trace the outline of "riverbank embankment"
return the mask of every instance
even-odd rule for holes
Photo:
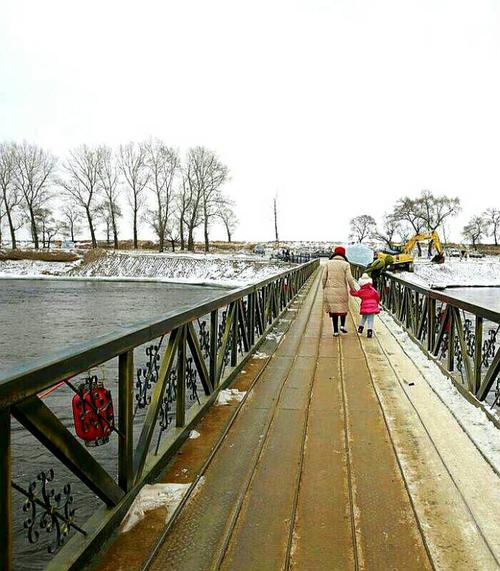
[[[237,287],[263,280],[292,267],[292,265],[284,262],[267,260],[256,256],[241,255],[187,254],[164,254],[140,252],[111,252],[89,260],[78,260],[71,262],[48,262],[36,260],[15,260],[3,261],[0,265],[0,277],[15,278],[62,279],[94,279],[128,281],[146,281],[217,285],[228,287]]]

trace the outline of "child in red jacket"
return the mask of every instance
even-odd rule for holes
[[[350,292],[352,296],[359,297],[361,301],[360,309],[361,321],[357,331],[361,334],[363,332],[365,324],[367,324],[367,337],[370,338],[373,336],[373,330],[374,318],[376,314],[380,313],[380,298],[379,294],[372,284],[372,279],[364,272],[359,281],[360,289],[357,291],[351,290]]]

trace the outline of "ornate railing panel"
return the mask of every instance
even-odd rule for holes
[[[214,400],[219,389],[229,383],[254,349],[260,344],[319,265],[319,261],[312,261],[254,285],[223,293],[218,299],[170,313],[156,321],[141,324],[120,333],[99,338],[88,344],[40,363],[17,370],[0,381],[0,569],[10,569],[13,561],[13,536],[24,530],[27,542],[34,546],[43,545],[50,554],[62,548],[48,563],[55,568],[68,568],[81,564],[120,521],[143,484],[158,473],[189,433],[190,428]],[[36,466],[17,467],[17,453],[26,443],[26,436],[39,442]],[[72,417],[59,418],[52,408],[54,398],[67,400]],[[18,505],[13,507],[14,496]]]
[[[481,306],[454,298],[452,292],[441,291],[416,285],[388,271],[377,277],[376,286],[380,292],[382,305],[406,330],[412,337],[441,367],[456,383],[462,391],[473,396],[480,401],[485,401],[490,407],[497,406],[500,400],[500,313]],[[351,265],[353,275],[358,278],[363,271],[362,267]]]

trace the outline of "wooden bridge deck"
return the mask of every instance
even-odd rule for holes
[[[180,513],[152,557],[152,550],[165,525],[165,508],[154,510],[131,531],[118,536],[93,567],[102,570],[135,569],[176,570],[180,571],[214,569],[243,570],[355,570],[498,569],[500,557],[500,488],[498,478],[444,405],[437,398],[385,326],[377,322],[375,339],[358,338],[352,316],[348,320],[349,334],[333,339],[329,319],[323,315],[320,280],[315,276],[291,326],[276,352],[268,359],[253,359],[237,381],[236,388],[251,391],[235,417],[236,405],[213,407],[197,429],[202,437],[187,441],[161,481],[166,482],[190,482],[200,471],[230,422],[232,423],[207,468],[199,488]]]

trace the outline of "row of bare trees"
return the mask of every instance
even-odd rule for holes
[[[35,248],[48,245],[57,233],[68,236],[74,241],[77,233],[85,226],[88,230],[93,247],[97,246],[96,230],[99,225],[104,225],[108,242],[113,241],[114,247],[118,249],[120,221],[124,216],[124,205],[129,207],[134,248],[138,247],[140,226],[143,221],[148,223],[158,240],[160,252],[170,243],[173,249],[177,242],[182,249],[194,250],[195,231],[202,228],[205,248],[208,252],[210,241],[210,228],[215,221],[222,222],[230,242],[237,222],[232,203],[222,191],[229,177],[228,168],[213,151],[201,146],[193,147],[182,158],[176,148],[167,145],[159,139],[150,139],[143,142],[132,142],[114,149],[104,145],[92,146],[83,145],[74,149],[61,161],[43,148],[27,142],[0,144],[0,241],[3,221],[8,226],[12,247],[17,248],[17,231],[25,225],[29,228]]]
[[[500,236],[500,210],[496,208],[492,207],[487,209],[481,215],[473,215],[463,229],[462,233],[465,239],[471,242],[474,248],[481,243],[482,239],[486,237],[492,237],[495,245],[498,245]]]
[[[460,198],[434,194],[430,191],[424,190],[416,197],[403,197],[396,201],[392,209],[384,215],[380,228],[373,217],[369,215],[357,216],[351,220],[351,239],[361,243],[367,239],[374,239],[382,241],[390,247],[397,241],[407,241],[411,235],[434,231],[440,228],[444,229],[446,221],[460,212]]]

